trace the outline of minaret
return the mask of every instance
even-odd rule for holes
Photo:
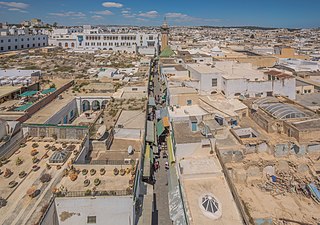
[[[168,42],[169,28],[168,24],[166,20],[166,18],[165,18],[163,23],[161,27],[161,50],[162,52],[164,48],[165,49],[168,45]]]

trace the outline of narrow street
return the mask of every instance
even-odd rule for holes
[[[154,188],[154,208],[152,221],[152,225],[168,225],[172,224],[169,214],[168,188],[168,181],[167,179],[168,173],[165,168],[165,163],[167,162],[167,158],[163,158],[161,153],[158,159],[160,166],[158,170],[154,172],[156,183],[155,181]],[[160,104],[162,96],[162,92],[161,85],[159,81],[159,76],[156,72],[154,75],[154,95],[158,102],[156,100],[157,109],[163,108],[161,104]],[[158,142],[159,144],[159,139]]]

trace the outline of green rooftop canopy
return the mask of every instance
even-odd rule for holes
[[[157,132],[158,137],[161,136],[165,129],[163,123],[162,118],[161,120],[157,122],[157,128],[156,126]]]
[[[57,88],[50,88],[46,89],[41,92],[42,94],[46,94],[54,92],[56,89]]]
[[[16,111],[24,111],[31,107],[33,104],[34,103],[28,103],[26,104],[25,104],[21,106],[14,109]]]
[[[175,55],[175,54],[172,49],[168,46],[164,49],[163,49],[161,53],[160,52],[160,57],[162,57],[167,58],[172,56]]]
[[[25,92],[21,94],[20,93],[20,97],[30,97],[36,94],[38,92],[36,91],[27,91]]]

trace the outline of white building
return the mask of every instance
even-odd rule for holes
[[[52,33],[49,39],[49,45],[53,45],[63,47],[61,48],[71,49],[75,51],[84,51],[107,50],[135,53],[139,52],[141,54],[149,55],[153,55],[158,53],[159,45],[159,34],[155,33],[148,34],[144,33],[123,33],[105,32],[99,28],[92,28],[91,26],[85,25],[82,30],[74,30],[74,28],[62,29],[55,29]]]
[[[12,28],[1,31],[0,38],[0,52],[4,52],[16,50],[30,49],[31,48],[44,47],[48,45],[48,36],[43,33],[42,31],[30,30],[26,28],[17,29],[14,25]]]
[[[210,55],[213,57],[222,57],[224,56],[224,52],[217,46],[213,47],[210,51]]]
[[[258,70],[253,68],[251,64],[247,63],[238,63],[230,61],[225,62],[216,62],[213,66],[209,66],[201,64],[187,64],[187,68],[190,72],[190,79],[198,82],[185,82],[188,84],[199,90],[200,94],[208,94],[221,92],[223,94],[228,98],[232,98],[241,96],[248,97],[262,97],[276,95],[288,96],[291,99],[295,99],[296,95],[295,88],[296,90],[296,80],[292,75],[277,71],[269,71],[264,73]]]
[[[37,81],[41,78],[41,71],[39,70],[22,70],[10,69],[8,70],[0,70],[0,86],[7,85],[13,86],[18,85],[27,85],[33,83]]]
[[[283,66],[288,67],[296,71],[296,72],[307,71],[320,71],[320,63],[316,61],[312,61],[297,59],[287,58],[283,58],[285,59],[279,59],[279,64]]]

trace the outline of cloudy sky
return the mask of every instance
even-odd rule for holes
[[[320,0],[307,0],[303,1],[293,0],[230,0],[226,1],[220,0],[132,0],[110,1],[110,2],[95,0],[20,0],[15,1],[0,1],[0,22],[16,23],[33,18],[39,18],[48,23],[56,22],[61,25],[99,24],[132,25],[160,25],[164,17],[166,17],[170,25],[202,25],[225,26],[240,26],[247,25],[277,27],[320,27]]]

